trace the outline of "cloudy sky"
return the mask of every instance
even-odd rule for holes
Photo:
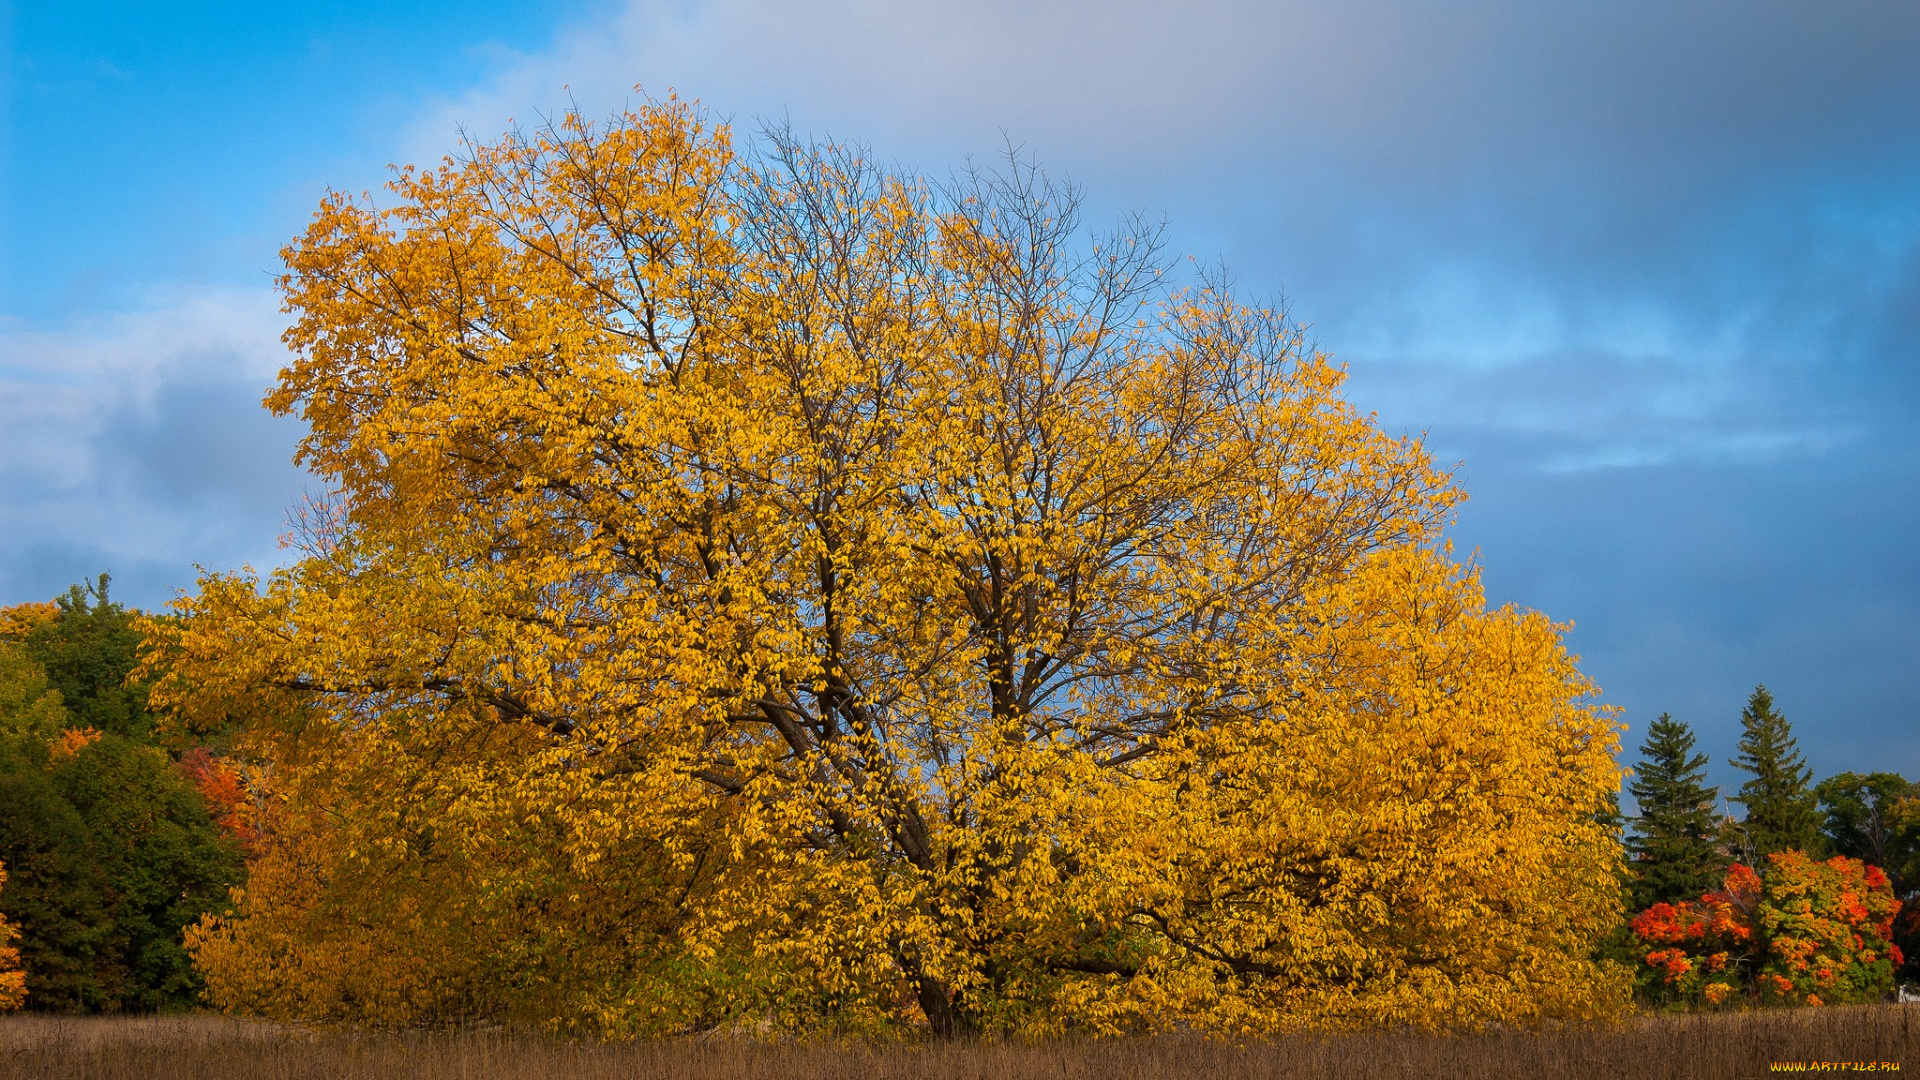
[[[1093,218],[1136,210],[1167,219],[1175,248],[1229,265],[1244,292],[1279,299],[1351,370],[1351,396],[1391,430],[1421,433],[1471,493],[1453,535],[1481,563],[1490,594],[1566,620],[1583,665],[1639,736],[1663,709],[1694,724],[1728,784],[1740,705],[1756,682],[1772,687],[1818,772],[1891,768],[1920,777],[1920,69],[1920,6],[1906,0],[1548,3],[1394,0],[1043,3],[990,0],[575,2],[85,3],[0,3],[0,604],[44,598],[105,569],[122,601],[157,607],[207,569],[276,563],[284,510],[309,482],[287,462],[299,430],[256,404],[281,363],[276,258],[328,188],[375,189],[390,162],[422,162],[576,103],[594,114],[673,89],[748,127],[763,117],[866,143],[882,158],[937,175],[1014,146],[1086,189]]]

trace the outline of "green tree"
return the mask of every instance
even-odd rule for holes
[[[0,899],[0,915],[20,930],[19,946],[33,1009],[73,1012],[110,1008],[123,981],[112,952],[106,876],[92,859],[87,826],[79,813],[61,796],[48,775],[46,746],[12,739],[0,749],[0,859],[7,867],[9,882]]]
[[[1772,853],[1791,850],[1813,852],[1821,849],[1820,818],[1817,799],[1811,788],[1811,772],[1797,746],[1788,720],[1775,709],[1771,693],[1762,685],[1756,687],[1742,713],[1743,734],[1739,743],[1739,755],[1730,763],[1753,776],[1732,800],[1742,805],[1746,812],[1742,827],[1743,857],[1754,865]]]
[[[1714,888],[1724,875],[1730,861],[1719,848],[1718,789],[1705,784],[1706,755],[1695,753],[1696,737],[1689,725],[1664,713],[1650,725],[1629,789],[1639,805],[1627,843],[1634,877],[1629,888],[1633,910],[1643,910],[1656,903],[1693,899]]]
[[[109,733],[89,743],[57,764],[51,776],[55,788],[87,824],[90,863],[99,868],[105,883],[110,969],[118,976],[109,1007],[141,1011],[192,1007],[200,985],[182,942],[185,929],[206,912],[225,907],[229,887],[240,880],[241,861],[237,847],[215,827],[203,798],[161,750]]]
[[[225,904],[228,887],[240,880],[240,855],[211,820],[204,798],[162,749],[148,744],[144,688],[128,686],[135,658],[127,642],[138,614],[108,602],[104,576],[92,590],[76,587],[54,604],[0,610],[0,836],[0,858],[10,879],[0,897],[0,916],[21,930],[19,946],[33,1009],[74,1012],[190,1007],[197,998],[199,983],[182,945],[183,928]]]
[[[70,719],[59,692],[51,687],[44,670],[24,649],[12,642],[0,640],[0,737],[23,736],[45,740],[56,736],[69,724]]]
[[[1912,851],[1902,850],[1904,839],[1894,809],[1899,802],[1916,794],[1916,785],[1895,773],[1877,772],[1866,774],[1843,772],[1820,782],[1814,789],[1822,815],[1822,832],[1835,851],[1890,871],[1903,864]],[[1896,890],[1904,892],[1905,883],[1896,881]]]
[[[21,643],[28,655],[40,664],[53,688],[58,691],[75,724],[142,739],[151,731],[146,685],[128,680],[137,663],[142,634],[135,624],[139,614],[109,600],[109,575],[102,573],[91,586],[73,585],[65,595],[56,599],[57,616],[31,628]]]

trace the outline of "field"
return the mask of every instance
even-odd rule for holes
[[[1296,1038],[1243,1045],[1174,1038],[1029,1045],[985,1042],[872,1048],[785,1044],[710,1038],[646,1044],[573,1043],[488,1032],[382,1034],[318,1032],[204,1016],[145,1018],[66,1018],[28,1015],[0,1018],[0,1074],[12,1080],[364,1080],[397,1077],[431,1080],[853,1080],[1157,1080],[1174,1076],[1229,1080],[1368,1077],[1573,1078],[1750,1078],[1777,1074],[1773,1063],[1864,1063],[1883,1072],[1920,1060],[1920,1006],[1888,1005],[1703,1016],[1642,1018],[1617,1026],[1533,1034],[1506,1032],[1455,1038],[1386,1034],[1338,1038]]]

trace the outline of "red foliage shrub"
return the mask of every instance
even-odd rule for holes
[[[1680,905],[1658,904],[1632,919],[1630,927],[1643,947],[1642,991],[1656,1001],[1689,1005],[1721,1005],[1729,1002],[1831,1004],[1877,1001],[1889,994],[1902,953],[1888,940],[1899,905],[1882,870],[1842,856],[1819,863],[1798,851],[1773,854],[1765,877],[1740,864],[1729,870],[1721,889]]]
[[[258,838],[258,823],[251,791],[245,779],[230,762],[200,746],[182,756],[177,765],[206,801],[215,824],[240,843],[244,851],[251,853]]]

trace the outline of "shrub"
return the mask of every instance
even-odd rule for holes
[[[1710,1007],[1734,1004],[1842,1004],[1878,1001],[1892,992],[1894,972],[1904,958],[1889,937],[1899,906],[1884,872],[1857,859],[1836,857],[1820,863],[1797,850],[1771,854],[1765,876],[1742,864],[1731,867],[1720,889],[1679,904],[1657,903],[1632,920],[1631,929],[1644,950],[1640,983],[1643,996],[1661,1004]]]

